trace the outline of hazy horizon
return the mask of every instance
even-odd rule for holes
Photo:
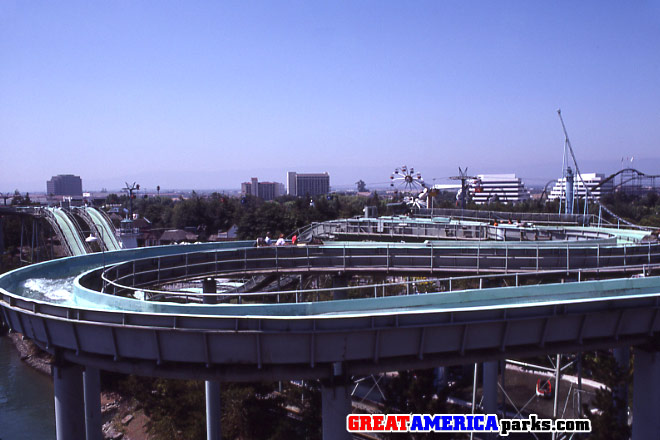
[[[251,177],[256,177],[261,181],[273,181],[282,183],[286,186],[286,173],[276,169],[261,169],[256,173],[246,174],[239,170],[232,171],[236,176],[236,183],[229,186],[214,185],[204,186],[194,186],[187,183],[186,178],[190,177],[190,173],[185,173],[172,183],[166,179],[161,182],[155,179],[143,179],[127,178],[115,180],[107,178],[90,179],[90,184],[83,175],[83,191],[99,191],[105,188],[110,192],[118,192],[124,187],[126,182],[130,183],[136,182],[140,184],[142,191],[156,192],[156,187],[160,186],[162,192],[170,190],[185,191],[189,190],[206,191],[222,190],[227,191],[240,191],[240,183],[249,181]],[[363,180],[367,186],[380,189],[388,187],[390,182],[389,177],[393,170],[378,167],[366,168],[346,167],[344,171],[355,171],[355,177],[343,182],[335,179],[332,169],[329,170],[331,188],[338,190],[355,189],[357,180]],[[542,168],[549,174],[554,173],[553,177],[547,178],[540,175],[528,175],[515,173],[527,187],[536,187],[544,185],[551,180],[555,180],[561,176],[561,156],[558,164],[549,164]],[[595,160],[582,162],[578,160],[582,174],[597,172],[607,176],[618,171],[621,167],[621,160],[616,163]],[[624,167],[630,166],[646,173],[660,175],[660,159],[650,160],[642,158],[635,158],[633,162],[628,161],[624,163]],[[449,176],[459,174],[457,169],[452,172],[451,167],[442,169],[446,174],[435,176],[431,176],[414,164],[401,164],[397,167],[403,165],[414,166],[416,171],[422,172],[422,176],[428,185],[432,185],[436,183],[456,183],[449,180]],[[515,171],[502,168],[487,169],[475,169],[468,167],[469,175],[488,174],[511,174]],[[37,184],[33,189],[16,188],[9,190],[0,190],[0,192],[12,192],[16,189],[23,193],[27,192],[44,193],[46,185],[45,179],[42,185]],[[323,172],[329,169],[294,170],[300,172]],[[213,173],[208,173],[207,177],[210,181]],[[93,182],[100,182],[96,187]]]

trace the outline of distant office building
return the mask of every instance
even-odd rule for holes
[[[530,197],[529,192],[525,187],[520,178],[518,178],[513,174],[485,174],[476,176],[478,177],[474,184],[470,186],[470,195],[473,201],[477,204],[484,204],[497,202],[506,203],[517,203],[526,200]]]
[[[241,195],[250,195],[261,198],[265,200],[273,200],[282,195],[284,195],[284,184],[277,182],[259,182],[257,178],[253,177],[250,182],[243,182],[241,185]]]
[[[47,196],[82,196],[82,181],[80,177],[73,175],[67,174],[65,175],[60,175],[54,176],[49,180],[47,182]]]
[[[287,172],[287,194],[295,196],[312,196],[326,194],[330,193],[329,177],[328,173],[313,173],[305,174],[293,172]]]
[[[581,179],[576,173],[574,176],[573,193],[575,198],[584,198],[586,192],[585,187],[589,188],[590,196],[599,200],[601,196],[613,192],[613,181],[608,181],[596,189],[593,189],[605,179],[605,175],[600,173],[589,173],[581,175]],[[548,200],[556,200],[560,198],[565,202],[566,194],[566,185],[565,178],[563,177],[558,179],[548,196]]]

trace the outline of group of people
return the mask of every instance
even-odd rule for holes
[[[267,232],[266,236],[262,239],[261,237],[257,239],[257,246],[271,246],[272,242],[271,233]],[[283,246],[287,244],[283,234],[280,234],[279,237],[275,243],[275,246]],[[298,239],[297,235],[293,235],[291,242],[292,245],[298,245]]]

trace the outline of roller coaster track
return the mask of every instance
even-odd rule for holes
[[[650,175],[632,168],[626,168],[612,174],[590,189],[585,185],[586,192],[590,197],[590,193],[599,189],[604,185],[613,180],[619,175],[626,173],[633,173],[641,177],[653,179],[660,178],[660,175]],[[598,204],[601,209],[617,220],[617,221],[633,228],[644,230],[651,230],[652,228],[637,225],[634,223],[616,214],[598,199],[592,197],[594,201]],[[548,193],[547,192],[548,186],[554,182],[554,180],[547,183],[541,197]]]
[[[652,175],[644,173],[636,169],[630,168],[626,168],[612,174],[600,182],[591,190],[596,190],[614,179],[616,176],[627,173],[635,174],[639,177],[647,178],[652,179],[660,178],[660,175]],[[623,184],[628,183],[624,182]],[[618,185],[619,186],[622,184]]]

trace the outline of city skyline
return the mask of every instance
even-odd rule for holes
[[[216,191],[241,192],[242,183],[249,182],[242,171],[236,171],[237,180],[224,187],[220,186],[192,186],[185,184],[186,175],[181,176],[180,185],[162,185],[156,180],[146,180],[146,184],[141,180],[137,181],[127,176],[123,181],[107,179],[100,180],[105,183],[99,186],[87,185],[85,176],[81,176],[83,181],[83,191],[99,192],[103,190],[110,192],[122,192],[127,181],[135,181],[140,184],[142,192],[156,192],[159,186],[162,192],[171,191]],[[345,182],[334,183],[334,174],[330,172],[333,177],[333,182],[330,186],[331,190],[341,191],[355,189],[358,180],[363,180],[369,176],[374,178],[365,182],[367,189],[388,189],[391,183],[388,170],[383,167],[366,170]],[[628,158],[621,158],[619,162],[608,163],[595,160],[585,162],[594,166],[581,167],[583,174],[600,173],[606,176],[613,174],[623,168],[660,169],[660,160],[653,160],[640,166],[639,161]],[[248,174],[252,178],[257,176],[260,182],[278,182],[283,185],[286,180],[286,175],[282,178],[282,170],[260,169],[256,173]],[[515,175],[528,187],[539,188],[562,177],[560,167],[551,179],[535,176],[523,176]],[[437,177],[430,177],[417,167],[416,170],[422,171],[427,187],[436,184],[455,184],[455,180],[448,178],[458,173],[450,173],[451,169],[447,169],[449,175]],[[469,170],[471,175],[515,174],[510,169],[498,168],[495,172],[491,166],[484,169]],[[19,188],[0,190],[0,193],[11,193],[16,190],[23,193],[27,192],[39,194],[44,192],[45,184],[42,180],[36,187],[27,189]],[[546,168],[551,175],[555,164]],[[91,178],[92,183],[99,180]]]
[[[218,189],[236,188],[252,174],[264,180],[283,181],[287,169],[330,172],[333,187],[351,187],[360,178],[370,185],[386,183],[392,170],[405,164],[420,170],[429,184],[455,174],[459,165],[475,173],[514,173],[534,186],[559,177],[564,136],[555,110],[561,108],[582,171],[609,173],[619,170],[621,157],[635,157],[634,167],[651,174],[660,174],[660,5],[654,3],[581,2],[529,3],[376,2],[315,4],[300,2],[272,3],[158,3],[134,2],[99,4],[69,1],[53,4],[10,2],[0,4],[0,47],[4,61],[0,77],[0,149],[3,158],[0,191],[43,191],[46,178],[65,172],[82,176],[85,189],[120,188],[124,181],[139,181],[143,187]]]

